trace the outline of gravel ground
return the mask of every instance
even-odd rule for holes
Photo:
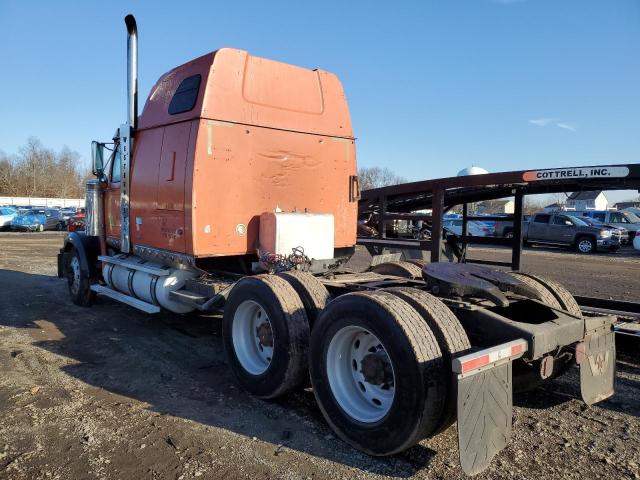
[[[276,402],[257,401],[239,390],[225,365],[218,317],[149,316],[102,298],[90,310],[74,306],[68,299],[65,282],[56,278],[55,255],[64,238],[57,234],[0,234],[0,475],[1,479],[90,479],[296,478],[465,478],[457,462],[457,440],[455,426],[400,455],[375,459],[354,450],[336,438],[324,422],[309,390]],[[635,349],[619,357],[616,396],[598,405],[586,408],[579,399],[578,371],[574,370],[540,390],[514,398],[514,431],[511,443],[478,478],[640,478],[640,370]],[[633,254],[584,257],[565,252],[536,249],[525,251],[525,269],[563,281],[574,293],[638,300],[640,259]],[[480,248],[475,256],[504,256],[503,252]]]

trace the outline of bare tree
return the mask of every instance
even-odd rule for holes
[[[361,191],[389,185],[395,185],[406,182],[406,179],[393,173],[390,169],[377,167],[361,167],[358,171]]]
[[[75,198],[83,196],[84,188],[83,184],[88,175],[88,169],[82,165],[79,154],[66,147],[57,153],[51,149],[44,147],[37,138],[31,136],[20,150],[17,155],[9,156],[0,151],[0,195],[59,198]]]
[[[530,215],[539,212],[543,211],[545,206],[542,201],[532,199],[525,197],[523,208],[523,213],[526,215]]]

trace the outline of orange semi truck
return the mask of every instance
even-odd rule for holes
[[[75,304],[89,306],[98,294],[152,314],[163,309],[180,314],[196,311],[223,312],[223,340],[229,364],[241,386],[250,394],[270,400],[306,386],[309,378],[322,413],[338,436],[356,448],[373,455],[392,455],[448,428],[457,418],[461,465],[468,474],[482,471],[510,438],[513,378],[526,379],[529,387],[548,381],[576,363],[580,364],[583,400],[591,404],[613,394],[615,355],[611,317],[583,317],[574,299],[563,287],[533,276],[456,263],[391,262],[355,274],[344,266],[355,251],[359,193],[353,133],[344,91],[336,75],[320,70],[311,70],[257,57],[237,49],[221,49],[168,71],[152,88],[141,115],[137,110],[137,27],[133,16],[127,16],[128,44],[128,118],[109,143],[92,143],[95,179],[87,182],[86,231],[69,233],[58,256],[58,275],[66,279]]]

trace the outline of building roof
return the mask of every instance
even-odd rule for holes
[[[566,200],[593,200],[597,198],[602,193],[601,189],[596,191],[587,191],[573,192]]]
[[[560,208],[565,206],[565,204],[557,203],[558,202],[551,204],[544,207],[545,208]]]

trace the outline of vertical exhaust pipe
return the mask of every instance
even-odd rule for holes
[[[134,131],[137,127],[138,111],[138,37],[136,21],[133,15],[130,14],[125,17],[125,22],[128,34],[127,47],[127,98],[128,102],[127,115],[127,119],[130,126]]]
[[[133,15],[126,15],[125,22],[128,31],[127,48],[127,123],[121,126],[119,133],[119,146],[121,154],[120,207],[121,216],[120,249],[122,253],[130,253],[131,249],[130,232],[130,200],[129,196],[130,176],[130,156],[133,151],[133,137],[137,128],[138,112],[138,104],[137,61],[138,57],[137,42],[137,25]]]

